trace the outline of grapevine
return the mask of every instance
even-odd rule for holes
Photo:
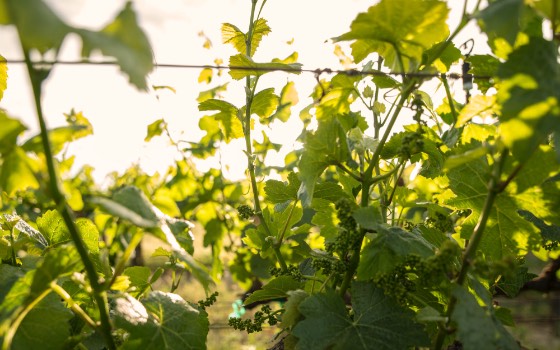
[[[512,325],[510,312],[495,302],[498,295],[514,298],[530,289],[547,294],[558,290],[560,167],[560,111],[555,104],[560,97],[559,16],[547,1],[479,1],[409,0],[376,0],[345,27],[347,31],[331,38],[340,66],[313,70],[298,61],[303,56],[293,50],[298,37],[284,45],[271,44],[283,53],[270,55],[271,31],[282,35],[284,28],[271,28],[273,1],[251,0],[246,9],[246,24],[222,23],[220,34],[231,55],[216,58],[213,65],[159,64],[160,68],[201,69],[198,81],[206,86],[197,98],[201,140],[180,140],[178,135],[192,136],[162,117],[147,126],[146,142],[162,136],[172,145],[175,161],[169,168],[150,175],[137,165],[111,175],[103,186],[96,184],[91,166],[76,170],[67,152],[72,142],[92,134],[95,124],[87,119],[88,111],[70,110],[63,125],[52,128],[44,106],[52,96],[46,83],[57,64],[74,64],[82,70],[94,52],[104,58],[87,69],[116,64],[133,86],[141,90],[175,89],[169,86],[149,86],[149,74],[158,67],[148,35],[138,22],[137,4],[128,1],[104,29],[94,30],[67,22],[43,0],[0,0],[0,26],[9,26],[17,36],[22,59],[0,59],[0,100],[18,84],[8,86],[8,66],[24,63],[30,82],[40,133],[28,137],[25,124],[8,109],[0,108],[0,350],[57,348],[152,349],[202,349],[216,347],[213,322],[228,322],[227,331],[275,333],[278,349],[519,349],[524,340]],[[224,163],[225,145],[241,141],[246,179],[229,180]],[[479,55],[478,45],[456,42],[470,22],[486,35],[489,51]],[[68,35],[82,45],[79,62],[58,60]],[[298,138],[294,147],[272,133],[283,124]],[[216,303],[228,300],[228,294],[235,294],[229,318]],[[218,159],[219,167],[198,171],[198,160]],[[200,33],[205,48],[214,55],[215,39]],[[459,22],[451,28],[448,19],[452,11],[461,10]],[[268,164],[274,152],[285,155],[284,164]],[[533,271],[536,259],[549,261],[543,271]],[[316,85],[309,91],[301,91],[305,80]],[[262,304],[250,317],[244,312]],[[441,82],[441,91],[433,89],[433,81]]]

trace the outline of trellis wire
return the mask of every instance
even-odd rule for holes
[[[456,73],[441,73],[419,72],[384,72],[376,70],[343,69],[323,68],[310,69],[286,67],[258,67],[236,66],[210,65],[184,64],[154,63],[154,67],[159,68],[194,69],[234,70],[248,71],[271,72],[302,73],[311,73],[316,75],[329,74],[342,74],[350,76],[399,76],[405,78],[436,78],[445,77],[452,80],[460,80],[467,75]],[[41,61],[31,62],[35,65],[43,65],[47,66],[62,65],[98,65],[102,66],[117,65],[119,64],[115,61],[65,60],[59,60],[55,61]],[[8,64],[22,64],[26,61],[19,59],[10,59],[3,61]],[[475,75],[467,74],[475,79],[488,80],[493,78],[491,76]]]

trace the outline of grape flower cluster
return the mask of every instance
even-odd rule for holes
[[[248,334],[262,331],[263,323],[267,323],[271,326],[276,325],[279,321],[276,315],[276,311],[274,313],[269,305],[264,305],[261,310],[256,312],[253,319],[242,319],[239,317],[233,317],[229,318],[228,323],[230,326],[237,330],[245,330]]]

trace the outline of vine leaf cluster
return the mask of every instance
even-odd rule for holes
[[[24,140],[25,125],[0,108],[0,339],[3,349],[82,348],[95,344],[108,349],[165,348],[206,348],[212,309],[218,295],[212,291],[225,272],[250,293],[242,299],[245,307],[263,306],[250,317],[238,303],[228,323],[236,330],[260,332],[265,324],[278,328],[278,346],[287,349],[405,349],[413,347],[483,349],[520,349],[520,345],[504,326],[513,326],[510,311],[493,303],[497,294],[512,298],[530,288],[542,291],[543,281],[555,287],[558,260],[560,188],[558,27],[560,16],[552,1],[497,0],[486,5],[464,1],[462,17],[456,28],[447,26],[450,2],[438,0],[382,0],[356,16],[349,29],[332,41],[350,44],[350,56],[338,45],[335,52],[346,65],[362,66],[355,71],[387,73],[370,76],[340,72],[326,78],[318,73],[310,104],[295,112],[300,99],[291,75],[303,72],[296,52],[287,52],[284,59],[253,59],[272,29],[265,18],[267,1],[251,0],[247,29],[227,22],[221,27],[222,43],[231,46],[228,75],[205,68],[198,79],[210,88],[198,94],[199,127],[206,134],[197,142],[176,139],[174,129],[162,118],[147,126],[146,142],[164,136],[177,151],[179,160],[162,174],[148,175],[135,165],[122,174],[112,174],[108,189],[95,185],[89,166],[72,173],[73,158],[65,154],[69,143],[92,134],[94,128],[82,112],[73,110],[66,114],[67,125],[49,130],[42,110],[43,84],[53,67],[33,63],[32,54],[56,56],[67,34],[76,34],[82,41],[81,55],[86,59],[96,51],[113,58],[134,86],[145,91],[147,75],[154,67],[148,38],[138,24],[132,3],[127,2],[111,23],[96,31],[68,25],[40,0],[0,0],[0,24],[16,28],[33,90],[40,133]],[[200,173],[192,160],[223,156],[221,146],[237,139],[243,140],[248,179],[230,182],[219,168]],[[289,150],[284,166],[270,167],[266,155],[286,146],[271,139],[266,129],[299,119],[301,149]],[[478,90],[465,104],[455,100],[445,74],[467,61]],[[462,54],[453,39],[472,21],[487,35],[491,54]],[[186,283],[200,283],[208,297],[198,302],[187,301],[181,290]],[[424,86],[429,79],[438,79],[447,96],[440,104]],[[538,277],[524,258],[529,253],[552,264]],[[282,70],[288,79],[282,86],[265,86],[263,76],[275,70]],[[203,233],[202,245],[209,248],[208,259],[195,259],[194,229]],[[7,87],[7,65],[0,55],[0,100]],[[229,88],[245,92],[242,99],[228,101],[222,97]],[[257,141],[256,130],[262,130],[262,141]]]

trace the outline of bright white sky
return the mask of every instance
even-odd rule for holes
[[[158,172],[163,173],[177,155],[168,145],[164,138],[155,138],[149,143],[143,142],[148,124],[162,117],[168,122],[176,138],[196,142],[203,134],[198,128],[198,120],[203,114],[198,111],[196,98],[200,92],[218,84],[202,85],[197,82],[199,70],[161,68],[149,76],[149,85],[163,85],[175,87],[177,94],[166,91],[143,93],[137,91],[115,67],[85,66],[57,66],[47,81],[43,98],[45,113],[49,127],[65,124],[63,114],[73,108],[84,113],[93,125],[94,135],[73,143],[69,152],[77,155],[76,165],[90,164],[96,169],[95,176],[99,181],[110,171],[122,171],[137,162],[149,173]],[[196,64],[213,64],[214,58],[221,58],[227,63],[229,55],[234,54],[232,47],[221,44],[220,27],[222,22],[229,22],[246,31],[251,0],[138,0],[133,2],[142,26],[149,36],[157,63]],[[284,57],[297,50],[303,68],[340,68],[337,57],[333,53],[334,45],[327,40],[348,31],[351,21],[376,1],[369,0],[268,0],[262,15],[268,20],[272,33],[264,38],[254,60],[265,61],[277,57]],[[101,29],[123,6],[124,0],[50,0],[51,7],[69,23],[77,26]],[[0,105],[12,115],[21,118],[33,133],[38,130],[28,79],[23,65],[8,65],[8,88]],[[313,74],[289,75],[282,73],[269,73],[259,83],[262,88],[274,86],[279,90],[289,79],[296,82],[300,103],[293,111],[296,119],[300,109],[312,102],[307,98],[315,83]],[[246,162],[239,142],[222,149],[223,160],[230,168],[230,177],[241,178]],[[0,27],[0,53],[9,60],[22,58],[14,31],[10,28]],[[300,126],[275,124],[271,140],[291,146],[299,132]],[[78,38],[68,37],[62,49],[60,59],[78,59],[80,44]],[[242,84],[231,82],[225,99],[239,106],[244,104]],[[452,29],[459,20],[461,1],[450,0],[452,11],[449,22]],[[209,51],[202,47],[204,40],[198,34],[201,30],[212,40],[213,46]],[[479,32],[472,30],[456,38],[458,45]],[[284,153],[269,160],[281,164]],[[201,170],[217,163],[200,164]],[[477,39],[477,44],[483,46],[483,39]],[[285,42],[295,39],[291,47]]]

